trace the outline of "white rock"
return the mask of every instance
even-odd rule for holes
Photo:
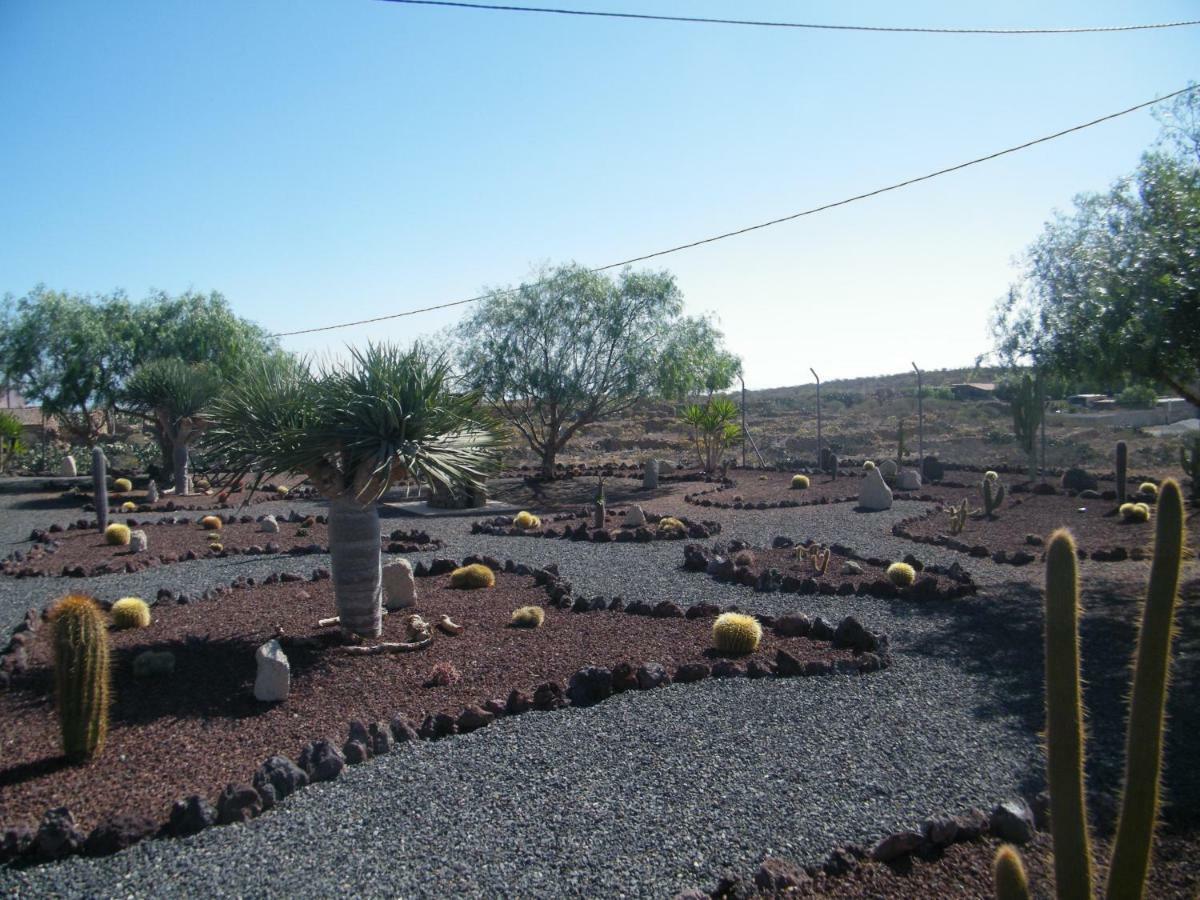
[[[130,532],[130,547],[133,553],[138,553],[146,551],[148,544],[148,538],[146,532],[142,530],[135,530]]]
[[[851,560],[844,563],[842,567],[841,574],[846,575],[858,575],[863,573],[863,567],[858,563]]]
[[[878,467],[868,471],[861,488],[858,500],[859,507],[869,510],[878,511],[890,509],[894,500],[891,489],[886,485]]]
[[[416,603],[416,586],[412,567],[407,559],[399,559],[383,567],[382,573],[386,607],[390,612],[412,606]]]
[[[286,700],[290,691],[290,664],[278,641],[273,639],[258,648],[255,655],[256,659],[257,671],[254,688],[254,695],[257,700],[264,702],[275,702]]]
[[[919,490],[922,486],[922,481],[918,472],[913,469],[903,469],[898,473],[897,480],[897,488],[904,491]]]
[[[626,512],[623,523],[627,527],[640,527],[646,525],[646,518],[643,509],[638,505],[634,505]]]
[[[886,459],[877,466],[877,467],[885,479],[895,478],[898,472],[898,465],[894,459]]]
[[[76,461],[73,456],[67,455],[61,461],[59,469],[59,475],[65,477],[76,477],[78,473]]]
[[[158,502],[159,498],[159,493],[157,483],[151,478],[147,491],[146,502],[152,504]]]
[[[649,459],[645,461],[644,469],[643,490],[653,490],[658,488],[658,460],[654,459]]]
[[[265,515],[259,524],[259,531],[266,533],[279,533],[280,529],[278,522],[274,515]]]

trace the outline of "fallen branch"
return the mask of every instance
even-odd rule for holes
[[[344,653],[358,655],[376,655],[386,653],[392,653],[409,652],[424,649],[432,644],[432,638],[414,642],[388,642],[371,645],[347,646],[340,648]]]
[[[340,616],[335,616],[329,618],[319,619],[317,623],[317,628],[322,628],[329,627],[340,624]],[[382,610],[382,615],[384,616],[388,615],[388,610]]]

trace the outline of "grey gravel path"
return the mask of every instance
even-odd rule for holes
[[[1040,636],[1029,616],[1011,615],[1020,594],[1002,569],[893,539],[890,524],[922,507],[901,503],[891,512],[864,515],[845,505],[759,512],[704,511],[726,523],[722,538],[743,537],[758,545],[780,533],[845,543],[867,553],[961,562],[991,585],[982,596],[958,605],[937,604],[926,609],[869,598],[766,596],[679,572],[681,544],[607,545],[468,535],[469,520],[436,520],[421,525],[450,544],[443,556],[479,552],[535,563],[555,562],[583,593],[694,603],[708,599],[766,612],[797,608],[830,617],[854,613],[870,628],[891,634],[898,661],[892,669],[869,677],[711,682],[619,697],[589,709],[520,716],[468,736],[413,747],[355,768],[334,783],[306,789],[278,810],[246,825],[212,829],[190,840],[146,842],[114,857],[0,872],[0,890],[27,896],[329,896],[346,890],[364,896],[668,897],[685,887],[711,885],[726,867],[747,873],[766,853],[814,862],[839,843],[870,840],[938,811],[992,802],[1036,781],[1040,757],[1035,734],[1039,696],[1028,671]],[[0,579],[0,624],[9,627],[32,602],[44,602],[68,585],[114,596],[165,586],[194,591],[245,573],[262,575],[286,565],[308,572],[326,557],[199,561],[126,576],[91,579]],[[33,528],[73,517],[17,510],[0,496],[0,553]]]

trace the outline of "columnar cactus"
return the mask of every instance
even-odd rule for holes
[[[1185,474],[1191,481],[1191,498],[1193,502],[1200,502],[1200,434],[1192,439],[1192,448],[1189,454],[1186,444],[1180,446],[1180,462]]]
[[[1167,479],[1160,488],[1154,555],[1134,660],[1122,800],[1105,893],[1108,900],[1142,897],[1145,889],[1158,806],[1165,715],[1175,611],[1185,539],[1182,495],[1177,482]],[[1046,642],[1047,710],[1046,745],[1058,897],[1091,898],[1091,875],[1083,781],[1084,747],[1082,699],[1079,682],[1078,627],[1079,593],[1076,550],[1069,533],[1061,529],[1051,537],[1047,558]],[[1005,892],[1012,882],[1002,882],[1000,854],[996,862],[997,897],[1028,896]],[[1005,878],[1011,874],[1011,862],[1006,862]]]
[[[111,677],[107,623],[97,605],[90,597],[70,595],[60,601],[51,612],[53,628],[55,693],[64,753],[72,762],[82,762],[96,755],[103,747],[107,733],[111,686]]]
[[[1011,845],[1003,845],[997,852],[994,862],[993,871],[995,888],[997,900],[1027,900],[1030,896],[1026,874],[1020,856]]]
[[[99,446],[92,449],[92,472],[94,491],[94,503],[97,516],[98,530],[103,532],[108,525],[108,497],[107,474],[107,462],[103,451]]]
[[[1125,503],[1127,486],[1127,462],[1128,456],[1126,443],[1118,440],[1115,451],[1115,471],[1117,500],[1118,504]]]
[[[1006,491],[1005,486],[999,482],[998,475],[994,472],[990,471],[985,474],[981,487],[985,515],[990,518],[1003,502]]]
[[[959,535],[963,530],[970,512],[968,500],[964,498],[961,504],[957,507],[952,505],[949,510],[950,520],[950,533],[953,535]]]

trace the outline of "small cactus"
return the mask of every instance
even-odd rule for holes
[[[113,491],[119,493],[127,493],[131,491],[133,486],[130,480],[125,478],[118,478],[113,481]]]
[[[111,614],[113,627],[119,630],[141,628],[148,627],[151,623],[151,615],[149,607],[142,599],[134,597],[125,597],[116,601],[111,608]]]
[[[126,524],[114,523],[107,526],[104,531],[104,537],[107,544],[113,546],[128,546],[130,542],[131,530]]]
[[[1012,846],[1006,844],[999,848],[994,859],[993,872],[996,900],[1029,900],[1030,894],[1025,870],[1019,855]]]
[[[993,517],[994,513],[1002,505],[1006,492],[1005,486],[999,482],[998,473],[989,470],[985,475],[981,485],[984,513],[988,518]]]
[[[724,613],[715,620],[712,631],[714,644],[719,652],[732,655],[747,655],[757,650],[762,636],[762,628],[757,619],[752,616],[735,613]]]
[[[536,628],[541,627],[545,618],[544,610],[540,607],[536,606],[526,606],[517,609],[512,613],[509,626],[521,628]]]
[[[200,522],[201,526],[207,530],[220,530],[223,526],[223,520],[218,516],[213,515],[203,516]]]
[[[1115,475],[1117,499],[1118,503],[1124,503],[1126,499],[1127,483],[1128,476],[1127,471],[1128,452],[1126,442],[1118,441],[1115,448]]]
[[[831,556],[831,551],[818,544],[814,543],[807,546],[802,545],[798,547],[795,552],[796,559],[809,564],[817,576],[825,575]]]
[[[126,501],[122,503],[120,508],[122,512],[133,512],[137,510],[137,504],[132,501]]]
[[[1180,446],[1180,461],[1182,469],[1191,482],[1191,498],[1193,502],[1200,502],[1200,434],[1192,438],[1192,447],[1190,453],[1185,443]]]
[[[915,582],[916,576],[916,572],[912,565],[901,562],[894,562],[886,569],[886,577],[893,585],[902,588],[911,586]]]
[[[657,528],[660,534],[677,534],[681,535],[686,533],[686,526],[678,518],[666,516],[659,520]]]
[[[864,462],[862,467],[864,471],[868,471],[872,470],[876,468],[876,464],[870,460]]]
[[[224,549],[222,544],[218,541],[214,541],[209,543],[209,551],[215,554],[221,553]]]
[[[961,504],[957,507],[953,506],[948,510],[950,517],[950,533],[953,535],[959,535],[963,530],[970,512],[968,501],[964,498]]]
[[[477,563],[457,568],[450,575],[450,583],[452,587],[463,589],[478,589],[494,587],[496,582],[495,575],[491,568],[482,564]]]
[[[791,482],[791,488],[795,490],[802,490],[810,488],[810,480],[808,476],[801,474],[793,475]]]
[[[276,487],[276,494],[282,497],[287,496],[289,492],[289,488],[285,485],[280,485]]]
[[[514,525],[523,530],[531,530],[540,528],[541,524],[539,517],[527,511],[520,511],[514,518]]]
[[[107,733],[111,686],[108,631],[101,611],[91,598],[80,595],[69,595],[57,603],[50,613],[53,630],[55,691],[64,754],[73,762],[85,761],[102,751]]]
[[[1153,500],[1157,499],[1158,493],[1158,486],[1151,482],[1144,482],[1138,486],[1138,494],[1149,498]]]
[[[1123,521],[1134,523],[1144,523],[1149,521],[1150,517],[1150,508],[1148,504],[1140,502],[1136,503],[1126,502],[1119,507],[1119,513]]]

